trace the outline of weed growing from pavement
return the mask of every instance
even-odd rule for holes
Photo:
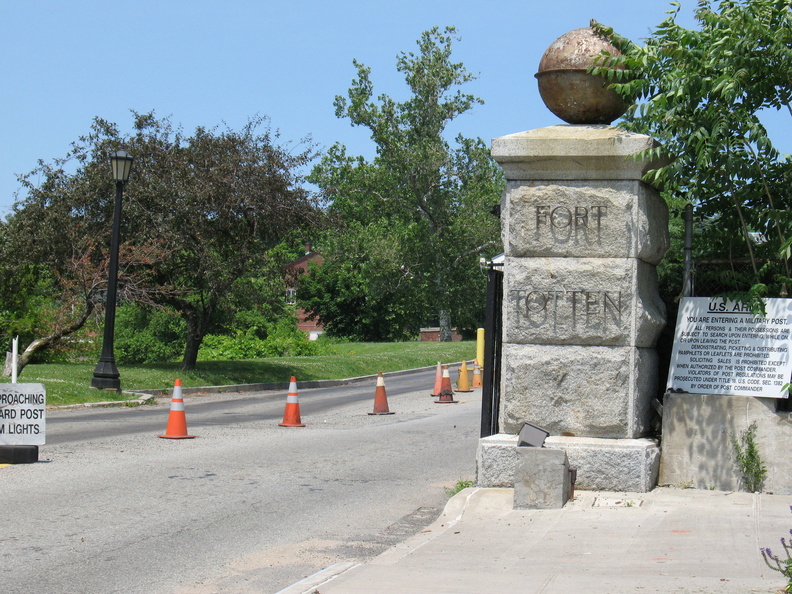
[[[760,550],[767,565],[772,569],[781,573],[787,578],[787,585],[782,592],[792,592],[792,539],[788,541],[786,538],[782,537],[780,541],[786,555],[786,559],[782,560],[778,556],[773,554],[770,548],[761,547]],[[792,529],[789,534],[792,535]],[[792,505],[790,509],[792,512]]]
[[[766,468],[759,453],[755,438],[757,426],[755,421],[750,424],[748,428],[740,433],[739,439],[732,434],[731,439],[739,472],[740,472],[742,483],[748,492],[756,492],[761,491],[763,482],[767,472]]]
[[[459,480],[453,488],[446,488],[445,490],[448,497],[452,497],[464,489],[474,486],[474,482],[469,480]]]

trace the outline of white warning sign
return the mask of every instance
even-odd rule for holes
[[[792,362],[790,355],[790,332],[792,328],[792,299],[765,299],[766,316],[753,315],[745,304],[714,298],[684,298],[680,304],[667,389],[693,393],[755,396],[774,398],[788,398],[788,390],[781,389],[790,381]]]
[[[16,383],[12,384],[0,384],[0,445],[41,445],[45,444],[46,394],[44,385],[39,383]]]

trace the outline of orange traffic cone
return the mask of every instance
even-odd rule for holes
[[[436,372],[434,387],[433,391],[431,396],[435,397],[440,396],[442,389],[442,373],[441,364],[438,360]]]
[[[448,365],[443,366],[442,384],[442,388],[439,399],[434,403],[455,403],[459,401],[453,400],[453,391],[451,387],[451,383]]]
[[[183,398],[182,393],[182,385],[180,379],[176,379],[173,391],[170,412],[165,434],[157,437],[171,439],[190,439],[196,437],[193,435],[187,435],[187,429],[186,418]]]
[[[457,392],[472,392],[472,389],[470,387],[469,376],[469,372],[465,361],[463,361],[459,369],[458,386]]]
[[[478,359],[474,359],[474,367],[472,384],[471,388],[482,388],[483,386],[481,371],[478,361]]]
[[[285,427],[306,427],[301,422],[298,397],[296,385],[296,377],[291,375],[287,398],[287,402],[285,407],[283,421],[278,425]]]
[[[374,407],[373,412],[367,413],[370,415],[383,415],[396,414],[389,411],[383,375],[381,371],[378,375],[376,385]]]

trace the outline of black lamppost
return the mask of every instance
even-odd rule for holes
[[[110,389],[120,391],[120,375],[115,363],[114,350],[114,330],[116,303],[119,243],[121,212],[123,189],[125,183],[129,177],[133,160],[132,154],[124,150],[119,150],[111,154],[110,158],[113,171],[113,176],[116,182],[116,192],[110,250],[110,258],[108,274],[108,284],[103,344],[102,352],[98,363],[94,371],[91,386],[100,389]]]

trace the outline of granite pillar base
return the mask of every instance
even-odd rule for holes
[[[660,457],[660,448],[654,439],[604,439],[549,436],[545,442],[546,449],[564,450],[570,466],[577,468],[576,489],[610,491],[649,492],[656,486]],[[477,455],[477,487],[515,488],[515,473],[519,463],[517,435],[497,434],[480,439]]]

